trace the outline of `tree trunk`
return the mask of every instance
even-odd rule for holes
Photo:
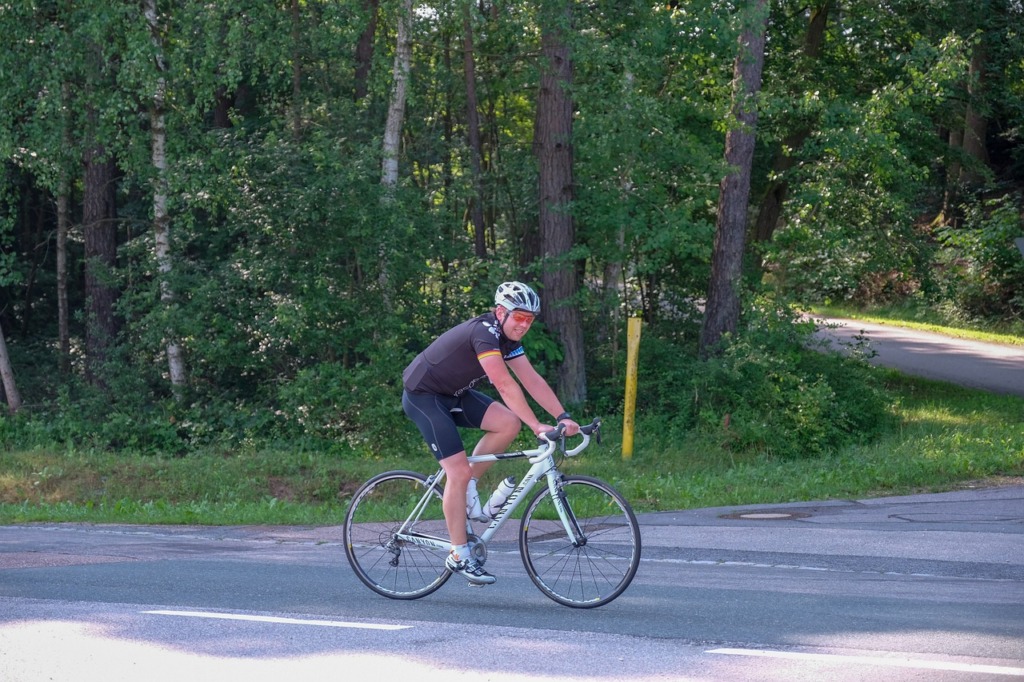
[[[165,108],[166,86],[164,75],[166,68],[155,0],[145,0],[145,14],[150,27],[152,39],[156,52],[156,64],[159,74],[151,108],[151,128],[152,158],[155,174],[153,186],[154,241],[155,255],[160,279],[159,283],[161,304],[167,309],[172,308],[175,297],[170,280],[172,269],[170,242],[170,219],[168,208]],[[176,390],[186,384],[186,373],[182,348],[174,339],[175,333],[170,328],[166,331],[169,337],[166,347],[170,380]]]
[[[83,191],[83,207],[86,310],[86,377],[96,386],[105,387],[106,383],[102,377],[104,366],[117,334],[117,325],[114,310],[118,292],[110,281],[110,274],[115,264],[117,247],[116,228],[115,164],[107,155],[103,146],[95,145],[86,152]]]
[[[379,0],[363,0],[363,9],[367,16],[367,23],[357,43],[355,58],[356,63],[354,77],[354,99],[358,101],[366,97],[368,93],[368,84],[373,55],[374,40],[376,29]]]
[[[962,166],[960,159],[963,152],[963,128],[948,131],[948,145],[950,149],[950,161],[947,167],[946,181],[943,202],[943,222],[947,225],[955,227],[958,221],[960,176]]]
[[[788,181],[785,173],[797,163],[796,155],[803,146],[812,131],[810,127],[805,125],[786,136],[779,148],[774,152],[771,175],[774,179],[770,182],[761,202],[753,235],[755,242],[766,242],[771,240],[778,225],[784,203],[788,194]],[[815,61],[819,59],[822,51],[829,13],[833,0],[823,0],[819,6],[812,10],[805,38],[803,52],[808,61]]]
[[[810,131],[804,130],[786,137],[773,157],[771,174],[774,179],[770,181],[761,201],[755,223],[753,237],[756,242],[769,242],[778,226],[782,213],[782,209],[788,194],[788,182],[785,173],[796,165],[795,153],[803,146]]]
[[[233,102],[233,95],[227,92],[223,86],[217,86],[214,97],[213,122],[213,127],[219,129],[227,129],[232,127],[230,113]]]
[[[65,173],[62,177],[56,199],[57,213],[56,258],[56,282],[58,306],[58,327],[59,369],[62,374],[70,373],[70,344],[69,311],[67,285],[67,240],[69,225],[69,183]]]
[[[382,150],[382,177],[381,182],[384,188],[384,202],[391,201],[398,182],[398,171],[401,135],[403,129],[407,87],[411,66],[412,49],[411,44],[412,0],[402,0],[399,10],[395,57],[394,59],[392,91],[386,120]],[[390,309],[389,276],[390,249],[388,245],[388,240],[385,236],[380,241],[378,252],[380,264],[380,268],[377,279],[385,309]]]
[[[606,262],[603,273],[602,294],[602,306],[605,311],[600,322],[598,338],[602,340],[610,340],[612,355],[617,355],[619,348],[619,331],[622,327],[622,316],[625,307],[624,303],[628,301],[629,292],[623,276],[623,266],[620,254],[624,253],[625,247],[625,225],[620,225],[615,234],[616,246],[615,255]],[[618,366],[613,364],[611,372],[614,377],[617,373]]]
[[[475,255],[482,259],[487,257],[486,240],[486,228],[483,209],[484,203],[482,176],[482,147],[480,131],[476,85],[474,45],[470,5],[466,4],[464,11],[464,69],[466,85],[467,109],[467,135],[471,158],[471,170],[474,191],[470,208],[470,215],[474,233]]]
[[[42,236],[47,232],[46,223],[46,194],[41,190],[30,188],[23,192],[23,244],[42,244],[46,242]],[[23,335],[27,335],[28,331],[32,326],[32,320],[34,313],[33,301],[37,300],[35,286],[40,266],[40,250],[33,248],[28,254],[28,268],[23,280],[22,285],[24,299],[22,321],[21,326]]]
[[[983,41],[979,40],[974,47],[969,69],[968,88],[968,97],[963,138],[963,153],[973,162],[961,167],[959,182],[964,185],[977,185],[983,182],[984,176],[982,169],[988,165],[989,159],[986,143],[988,121],[982,112],[984,106],[983,101],[983,75],[986,64],[986,51]]]
[[[299,0],[292,0],[290,9],[292,50],[292,131],[294,140],[300,140],[302,132],[302,95],[301,91],[302,69],[302,53],[300,47],[302,36],[302,20]]]
[[[544,263],[543,273],[544,319],[561,344],[564,358],[557,371],[557,392],[566,404],[580,404],[586,400],[586,383],[582,329],[576,296],[578,292],[576,264],[569,257],[574,244],[574,227],[570,207],[573,196],[573,156],[571,143],[573,110],[570,90],[573,74],[570,52],[565,35],[571,25],[571,6],[568,0],[560,0],[556,10],[542,28],[542,69],[537,107],[534,144],[539,166],[539,222]]]
[[[12,367],[2,328],[0,328],[0,378],[8,406],[9,413],[13,414],[19,411],[22,405],[22,400],[16,385]]]
[[[726,160],[731,170],[721,182],[716,229],[712,258],[712,268],[699,349],[701,357],[709,357],[725,334],[734,333],[738,325],[740,310],[740,284],[757,116],[756,100],[761,84],[768,11],[768,0],[749,0],[743,16],[744,24],[734,65],[732,116],[736,119],[726,136]]]
[[[403,0],[399,11],[395,58],[394,59],[392,92],[385,127],[383,144],[382,183],[385,187],[393,189],[398,185],[398,164],[401,134],[404,120],[407,84],[411,66],[411,50],[410,25],[412,18],[412,0]]]
[[[623,277],[623,267],[628,217],[624,217],[615,232],[613,253],[606,260],[603,273],[602,292],[602,310],[598,330],[598,340],[610,340],[613,355],[618,353],[622,313],[629,298],[628,284]],[[624,207],[628,208],[634,186],[632,174],[635,163],[635,154],[630,150],[623,153],[619,168],[619,177],[620,199]],[[626,103],[625,108],[627,112],[631,111],[631,102],[633,95],[635,78],[633,73],[627,69],[623,79],[623,99]],[[612,365],[612,375],[616,375],[618,366]],[[628,210],[621,215],[629,216]]]
[[[56,283],[58,307],[58,331],[59,369],[62,375],[70,374],[71,369],[70,333],[69,318],[67,260],[67,239],[70,226],[69,207],[71,199],[71,179],[67,164],[62,161],[59,178],[58,194],[56,198],[57,222],[56,245]],[[62,97],[63,109],[61,126],[62,130],[62,141],[65,151],[72,148],[70,124],[68,112],[71,105],[69,84],[65,81],[62,85]]]

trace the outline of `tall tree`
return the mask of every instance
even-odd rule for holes
[[[62,161],[58,173],[58,184],[56,198],[57,220],[56,245],[56,291],[58,303],[58,335],[59,365],[61,374],[69,374],[71,367],[71,356],[68,291],[67,242],[70,226],[71,174],[68,168],[69,164]],[[62,115],[61,120],[61,138],[65,154],[69,153],[72,148],[69,111],[71,105],[68,82],[64,82],[61,86]]]
[[[988,122],[986,114],[985,89],[987,58],[986,35],[980,32],[973,45],[967,82],[967,98],[962,142],[964,155],[973,162],[961,166],[959,180],[962,185],[979,185],[983,179],[982,169],[987,168],[990,160],[987,145],[987,134]]]
[[[470,215],[473,228],[475,253],[478,258],[485,258],[487,254],[486,245],[486,228],[483,209],[484,203],[482,176],[482,150],[476,86],[476,74],[471,2],[467,2],[464,7],[464,33],[463,37],[464,69],[466,88],[466,127],[470,154],[473,191],[470,207]]]
[[[705,357],[712,353],[724,334],[736,332],[740,314],[740,284],[758,111],[756,101],[761,85],[768,14],[768,0],[746,0],[741,16],[742,25],[734,67],[732,116],[733,121],[727,133],[725,157],[730,169],[720,185],[716,230],[712,258],[712,267],[700,340],[700,354]]]
[[[294,139],[298,140],[302,133],[303,124],[302,119],[303,114],[302,101],[302,55],[301,44],[303,36],[303,24],[300,0],[291,0],[290,12],[291,32],[291,48],[292,52],[291,65],[291,83],[292,87],[291,98],[291,104],[292,132]]]
[[[568,39],[572,24],[571,0],[548,1],[542,22],[542,63],[537,105],[534,142],[538,165],[539,187],[539,221],[543,259],[543,294],[546,301],[544,319],[562,346],[563,356],[557,372],[557,390],[563,401],[576,405],[586,400],[586,383],[582,326],[577,299],[578,287],[576,264],[572,256],[575,238],[571,204],[573,196],[573,172],[572,129],[573,109],[571,93],[573,69]]]
[[[117,245],[115,179],[117,166],[102,144],[94,140],[85,154],[84,163],[83,204],[83,223],[85,254],[86,336],[86,375],[94,385],[106,386],[102,370],[115,341],[118,329],[115,313],[115,304],[119,293],[111,278],[116,261]]]
[[[165,73],[167,69],[162,36],[163,30],[157,13],[156,0],[145,0],[144,13],[150,30],[154,51],[154,60],[157,74],[150,112],[152,159],[154,170],[153,193],[153,221],[155,254],[160,280],[159,285],[161,302],[167,309],[173,305],[175,295],[171,282],[172,264],[170,230],[171,219],[168,210],[168,194],[166,141],[167,133],[165,114],[167,84]],[[181,346],[175,339],[175,333],[169,329],[170,338],[166,344],[166,350],[170,380],[173,387],[177,388],[186,385],[186,374],[184,356]]]
[[[390,203],[394,201],[399,177],[399,161],[401,141],[405,115],[408,82],[411,70],[412,54],[411,26],[413,18],[413,0],[402,0],[399,8],[395,55],[394,59],[392,88],[385,125],[382,149],[382,167],[381,180],[384,201]],[[390,251],[386,239],[382,238],[378,245],[380,265],[378,280],[384,304],[390,308]]]
[[[972,192],[985,191],[986,187],[1007,165],[1006,158],[1014,140],[1020,140],[1019,128],[1011,121],[1021,118],[1020,69],[1022,54],[1020,37],[1024,24],[1024,6],[1014,0],[983,0],[968,6],[950,1],[946,11],[952,15],[957,34],[964,38],[970,52],[951,107],[954,115],[943,123],[948,132],[949,153],[943,213],[951,224],[956,224],[961,217],[958,204],[964,197],[960,189]],[[948,22],[942,22],[943,29],[948,31]]]
[[[365,25],[358,39],[355,56],[354,91],[354,99],[358,101],[366,97],[369,90],[369,78],[373,57],[373,49],[376,30],[379,0],[362,0],[362,7],[364,14]]]
[[[116,161],[117,115],[132,102],[119,90],[118,79],[124,65],[122,46],[123,27],[116,25],[123,16],[116,13],[95,13],[87,6],[73,6],[69,21],[81,23],[81,37],[70,31],[79,54],[83,55],[80,68],[74,70],[76,95],[81,111],[76,122],[82,126],[81,159],[83,166],[82,195],[82,222],[84,238],[85,350],[85,370],[87,379],[95,386],[107,387],[106,367],[119,332],[119,322],[115,309],[120,293],[115,278],[118,243],[118,219],[117,186],[119,171]]]
[[[760,204],[752,238],[760,242],[769,241],[777,228],[789,187],[789,180],[785,173],[796,165],[801,148],[813,130],[809,121],[803,120],[795,123],[793,128],[783,139],[774,152],[772,160],[771,177]],[[809,17],[802,50],[803,58],[798,64],[808,78],[815,78],[820,72],[813,66],[819,59],[822,52],[829,16],[834,0],[818,0],[818,4],[809,8]]]
[[[67,240],[70,223],[69,215],[70,191],[70,182],[66,174],[61,178],[59,191],[56,200],[57,213],[56,254],[56,283],[58,306],[58,333],[59,367],[62,374],[67,374],[71,368],[69,310],[68,297]]]
[[[399,10],[395,54],[393,68],[393,81],[383,140],[382,185],[391,191],[398,185],[398,171],[401,137],[405,113],[408,81],[411,69],[412,47],[410,32],[411,28],[413,4],[412,0],[402,0]]]

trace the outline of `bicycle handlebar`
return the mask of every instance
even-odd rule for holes
[[[569,450],[563,450],[567,456],[573,456],[577,454],[587,447],[592,436],[596,436],[598,443],[600,443],[600,434],[601,418],[596,418],[589,424],[580,426],[580,434],[584,440],[576,447]],[[564,437],[565,424],[559,424],[556,428],[539,436],[539,441],[542,445],[546,440],[546,442],[553,446]]]
[[[471,463],[482,462],[490,462],[527,456],[532,464],[552,454],[555,448],[561,445],[563,453],[567,456],[575,456],[588,446],[592,437],[596,437],[598,443],[601,442],[600,434],[601,418],[596,418],[589,424],[580,426],[580,435],[583,440],[574,448],[567,450],[565,448],[564,425],[560,425],[556,428],[538,436],[538,447],[534,449],[507,453],[471,455],[468,458]]]

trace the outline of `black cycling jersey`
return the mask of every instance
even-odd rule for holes
[[[426,392],[444,395],[458,396],[486,377],[480,362],[481,358],[498,355],[507,360],[523,355],[525,351],[520,342],[510,340],[502,334],[495,314],[491,312],[461,323],[441,335],[413,360],[403,373],[404,388],[410,392]]]

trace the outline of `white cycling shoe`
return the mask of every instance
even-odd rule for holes
[[[455,553],[450,553],[445,562],[446,568],[454,573],[460,574],[468,580],[473,585],[483,585],[492,584],[497,581],[494,576],[486,572],[482,566],[472,557],[465,559],[460,559]]]

